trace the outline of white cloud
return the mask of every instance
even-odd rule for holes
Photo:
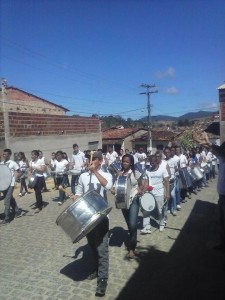
[[[214,110],[219,110],[219,104],[216,102],[201,102],[203,103],[199,103],[197,106],[198,109],[205,110],[211,110],[209,111]]]
[[[174,87],[167,88],[165,91],[166,94],[175,95],[179,94],[180,92],[177,88],[173,86]]]
[[[156,74],[157,79],[161,79],[166,78],[171,79],[175,79],[175,69],[172,67],[168,67],[168,69],[164,71],[157,71]]]

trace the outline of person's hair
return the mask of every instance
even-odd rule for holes
[[[56,155],[61,154],[63,157],[63,151],[59,150],[56,152]]]
[[[121,170],[123,171],[124,170],[123,167],[123,161],[125,157],[126,159],[126,157],[130,159],[130,168],[135,175],[134,160],[134,159],[133,155],[129,154],[125,154],[124,156],[123,154],[122,161],[122,166]]]
[[[32,150],[31,153],[32,153],[38,157],[39,155],[39,150]]]
[[[167,146],[165,146],[164,151],[167,150],[171,151],[171,147]]]
[[[53,152],[52,151],[52,156],[54,154],[55,155],[57,153]]]
[[[73,148],[74,148],[79,146],[77,144],[73,144]]]
[[[10,156],[12,153],[11,149],[6,148],[6,150],[5,148],[3,152],[7,152]]]
[[[158,162],[158,160],[155,154],[149,156],[149,161],[152,162],[150,161],[154,161]]]
[[[20,155],[22,160],[25,161],[26,159],[24,152],[19,152],[18,155]]]

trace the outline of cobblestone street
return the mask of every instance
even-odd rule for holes
[[[182,299],[225,299],[225,289],[224,252],[212,250],[206,247],[218,197],[216,191],[216,181],[210,183],[210,187],[204,189],[183,204],[181,210],[176,217],[169,215],[167,226],[163,232],[159,232],[156,223],[151,235],[140,235],[142,217],[140,212],[138,237],[137,260],[125,260],[126,250],[124,244],[127,232],[125,223],[121,211],[116,209],[113,200],[113,196],[109,193],[109,203],[113,208],[109,215],[110,221],[110,271],[107,292],[104,299]],[[0,300],[33,299],[39,300],[56,299],[95,299],[96,280],[90,281],[85,279],[90,269],[91,256],[85,238],[74,245],[55,222],[57,217],[70,203],[69,199],[62,206],[58,206],[57,201],[58,192],[51,189],[51,179],[48,179],[47,184],[50,192],[42,193],[46,206],[39,214],[34,215],[32,205],[35,201],[34,192],[20,198],[16,187],[15,193],[17,202],[24,212],[24,216],[14,220],[8,225],[0,227]],[[0,204],[1,218],[4,210],[3,200]]]

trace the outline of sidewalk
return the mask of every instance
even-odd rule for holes
[[[109,284],[106,295],[103,299],[111,300],[116,299],[149,299],[153,300],[174,299],[195,299],[214,300],[225,299],[225,257],[223,252],[209,249],[206,246],[218,197],[216,191],[216,182],[212,182],[209,187],[204,189],[186,203],[182,204],[182,208],[176,217],[169,215],[167,227],[162,233],[155,227],[151,235],[141,235],[139,230],[138,235],[137,260],[125,260],[126,250],[124,245],[127,229],[121,211],[115,208],[113,196],[109,193],[109,203],[113,208],[109,215],[110,219],[110,265]],[[74,244],[69,239],[55,223],[57,216],[69,205],[70,199],[60,207],[57,203],[58,191],[52,191],[42,194],[47,206],[37,215],[33,214],[32,205],[35,201],[34,193],[16,199],[20,207],[27,212],[24,216],[13,221],[8,225],[0,227],[0,300],[33,299],[40,300],[67,299],[71,300],[90,299],[97,299],[94,295],[97,281],[84,280],[90,269],[91,256],[85,238],[78,243]],[[2,200],[0,206],[0,214],[4,208]],[[141,228],[141,213],[139,219],[139,229]]]

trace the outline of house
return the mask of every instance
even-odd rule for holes
[[[41,149],[46,157],[50,157],[51,153],[60,150],[67,152],[69,157],[72,152],[72,146],[74,143],[78,144],[81,150],[91,150],[101,148],[102,144],[102,140],[101,123],[98,117],[67,116],[66,114],[69,110],[52,102],[29,93],[20,89],[13,87],[7,87],[3,80],[0,98],[0,155],[4,148],[9,148],[13,151],[14,155],[22,150],[26,155],[30,159],[30,152],[35,149]]]
[[[112,145],[113,146],[115,151],[119,152],[120,149],[129,149],[131,152],[133,148],[137,146],[133,141],[137,138],[141,136],[148,131],[146,130],[148,129],[140,128],[125,128],[122,126],[115,126],[108,129],[104,130],[102,134],[102,138],[103,152],[107,153],[108,149],[108,146]]]
[[[113,145],[115,151],[119,152],[119,149],[127,149],[131,152],[133,148],[139,149],[140,147],[144,148],[145,153],[147,150],[148,134],[148,130],[144,128],[124,128],[121,126],[116,126],[111,128],[104,131],[102,136],[103,152],[107,152],[109,145]],[[153,153],[157,149],[163,149],[163,147],[168,145],[168,144],[175,135],[173,131],[167,130],[162,131],[152,130],[152,137]]]

